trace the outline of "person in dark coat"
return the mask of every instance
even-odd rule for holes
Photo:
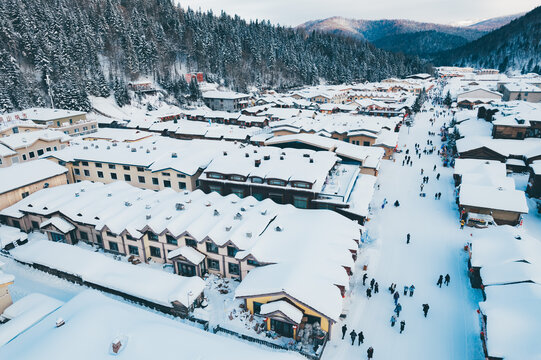
[[[372,347],[369,347],[367,350],[367,359],[369,360],[373,358],[374,350]]]
[[[377,281],[374,285],[374,293],[378,293],[379,291],[379,285]]]
[[[355,331],[353,329],[350,333],[350,336],[352,341],[352,345],[354,345],[354,342],[357,335]]]
[[[403,295],[406,296],[408,292],[409,288],[408,286],[404,286],[404,290]]]
[[[398,318],[399,316],[399,315],[402,309],[402,307],[400,303],[398,303],[395,308],[394,310],[397,315]]]
[[[342,339],[344,339],[347,329],[347,327],[345,323],[342,327]]]
[[[362,331],[361,330],[358,334],[358,346],[364,342],[364,335]]]
[[[366,272],[363,276],[363,286],[365,286],[366,281],[368,277],[367,273]]]
[[[404,330],[405,326],[405,322],[403,319],[400,323],[400,332],[401,334]]]
[[[393,315],[392,315],[390,320],[391,326],[392,327],[394,327],[397,320],[395,316]]]
[[[395,306],[398,302],[398,300],[400,296],[398,292],[399,291],[395,292],[393,296],[395,304]]]
[[[447,287],[449,285],[450,281],[450,275],[448,274],[446,274],[445,279],[445,281],[444,281]]]
[[[435,166],[434,164],[433,171],[435,171],[437,167],[436,164]]]
[[[407,237],[407,244],[411,243],[410,242],[410,235],[408,232]]]
[[[409,289],[410,298],[411,296],[412,298],[415,288],[415,286],[412,284]]]
[[[440,178],[440,173],[439,173],[436,175],[436,179],[439,180]]]
[[[424,316],[426,319],[429,310],[429,306],[428,304],[424,304],[422,305]]]
[[[370,282],[370,288],[373,289],[375,284],[375,280],[373,277]]]
[[[369,288],[367,288],[366,293],[367,297],[370,298],[371,298],[372,292],[373,291]]]
[[[440,275],[437,282],[437,285],[441,288],[443,281],[443,275]]]
[[[396,200],[394,204],[395,208],[396,207],[400,206],[400,204],[398,200]]]

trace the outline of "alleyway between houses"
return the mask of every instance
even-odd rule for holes
[[[403,126],[400,131],[399,148],[403,152],[395,154],[396,162],[385,160],[378,177],[379,188],[376,192],[372,205],[372,220],[367,223],[368,242],[362,246],[348,301],[348,316],[334,326],[332,337],[323,354],[323,359],[366,359],[368,346],[374,347],[374,359],[432,359],[445,360],[468,359],[472,360],[483,359],[478,318],[476,311],[482,293],[471,288],[467,274],[467,253],[463,248],[470,235],[468,228],[460,230],[452,176],[452,168],[443,168],[437,154],[416,156],[414,144],[419,143],[421,151],[427,146],[428,138],[438,150],[441,145],[439,136],[428,136],[428,131],[439,133],[439,127],[452,119],[439,117],[432,127],[428,120],[436,115],[432,112],[418,113],[412,128]],[[388,286],[395,282],[400,295],[399,302],[403,308],[396,326],[391,328],[390,321],[395,305]],[[350,330],[363,331],[365,344],[351,346]],[[379,283],[379,292],[368,299],[366,295],[366,290],[372,277]],[[450,286],[437,287],[436,283],[440,275],[450,274]],[[413,297],[403,295],[403,288],[412,284],[416,287]],[[414,166],[401,166],[407,148]],[[419,195],[423,176],[429,176],[429,182],[423,186],[426,198]],[[362,285],[363,265],[367,265],[367,286]],[[427,302],[430,307],[428,317],[424,319],[422,307]],[[341,340],[342,324],[348,325],[345,339]],[[403,319],[406,323],[404,332],[400,335],[399,324]],[[406,234],[411,233],[411,244],[406,244]],[[441,200],[435,200],[433,195],[441,191]],[[385,198],[388,202],[384,209],[380,208]],[[400,203],[399,207],[392,206],[397,199]],[[435,180],[437,173],[441,174],[440,181]]]

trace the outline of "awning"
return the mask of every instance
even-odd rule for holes
[[[296,307],[289,303],[283,300],[279,300],[273,302],[267,303],[262,305],[260,311],[260,315],[269,315],[277,313],[280,313],[287,318],[296,324],[300,324],[302,320],[303,316],[303,312]]]
[[[66,234],[75,229],[75,228],[72,224],[65,220],[59,217],[53,217],[41,223],[40,226],[41,229],[47,227],[45,226],[51,225],[53,226],[62,233]]]
[[[167,254],[167,259],[172,259],[176,257],[181,256],[185,258],[190,262],[195,265],[199,264],[205,259],[205,255],[198,251],[192,247],[188,246],[182,246],[174,250],[173,250]]]

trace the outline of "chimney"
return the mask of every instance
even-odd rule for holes
[[[58,328],[64,325],[65,323],[65,322],[62,318],[58,318],[56,321],[56,327]]]
[[[254,162],[255,167],[259,167],[261,165],[261,161],[260,159],[256,159]]]
[[[115,339],[112,343],[112,351],[114,354],[118,354],[119,350],[120,351],[122,344],[120,340],[119,339]]]

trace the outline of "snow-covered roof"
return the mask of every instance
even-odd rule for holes
[[[461,159],[459,158],[455,160],[454,175],[461,175],[471,173],[479,174],[482,173],[490,175],[496,177],[506,177],[506,167],[504,163],[498,161],[492,160],[468,159]]]
[[[533,263],[532,264],[519,261],[513,261],[504,263],[487,265],[481,268],[480,273],[483,283],[485,286],[511,284],[525,282],[532,282],[541,285],[541,264]]]
[[[43,159],[31,161],[12,165],[8,167],[0,168],[0,194],[8,192],[18,188],[51,178],[68,172],[67,168],[56,163],[55,162]]]
[[[18,241],[25,241],[29,236],[18,228],[0,224],[0,249],[4,248],[8,245],[14,243]]]
[[[61,218],[57,216],[54,216],[49,219],[44,221],[40,224],[40,228],[43,228],[49,225],[53,226],[59,230],[64,234],[66,234],[71,231],[75,229],[75,227],[70,223],[64,219]]]
[[[167,259],[172,259],[178,256],[181,256],[185,258],[193,264],[197,265],[201,263],[205,259],[205,255],[201,253],[194,248],[189,246],[183,246],[171,251],[167,255]]]
[[[85,115],[87,112],[69,110],[63,109],[41,108],[36,107],[23,110],[13,114],[18,114],[22,119],[26,119],[38,121],[48,121],[75,116]]]
[[[260,314],[264,316],[272,313],[279,312],[283,314],[288,318],[297,324],[301,323],[303,316],[303,312],[291,304],[283,300],[276,301],[270,302],[262,305],[260,310]]]
[[[86,139],[98,139],[110,141],[115,142],[133,142],[141,140],[150,137],[159,135],[154,133],[140,130],[132,129],[103,128],[99,128],[96,132],[86,135],[81,138]]]
[[[10,136],[0,137],[0,143],[8,147],[13,150],[23,148],[30,147],[36,142],[41,140],[42,141],[50,142],[53,141],[59,141],[64,143],[68,143],[72,138],[68,135],[67,135],[62,132],[49,129],[42,129],[44,130],[39,130],[9,135]]]
[[[490,186],[483,186],[471,184],[462,184],[461,187],[459,197],[459,202],[461,206],[469,206],[490,209],[508,211],[522,213],[528,213],[528,208],[524,192],[513,189],[507,189]]]
[[[249,95],[247,94],[239,93],[231,91],[208,91],[203,93],[202,97],[204,98],[213,99],[229,99],[227,100],[241,99],[249,97]]]
[[[483,147],[490,149],[503,156],[507,157],[511,155],[531,157],[541,154],[541,139],[537,138],[527,138],[523,140],[507,139],[496,139],[486,136],[473,136],[460,139],[456,141],[457,150],[459,154]]]
[[[172,303],[177,301],[187,307],[202,293],[206,283],[200,277],[184,277],[141,266],[134,266],[128,263],[117,261],[107,256],[72,245],[48,241],[35,241],[11,250],[11,253],[16,260],[30,264],[39,264],[81,277],[85,281],[168,307],[172,307]]]
[[[305,359],[302,355],[292,352],[270,349],[246,342],[241,342],[230,337],[218,335],[200,329],[108,297],[96,291],[88,290],[77,295],[61,307],[44,318],[26,331],[22,332],[10,342],[2,347],[2,355],[7,359],[24,359],[91,360],[107,358],[134,359],[177,358],[180,350],[184,359],[212,359],[235,360],[240,359],[293,360]],[[122,345],[118,354],[112,353],[112,343],[116,340],[120,340]],[[57,328],[54,324],[58,318],[64,319],[65,324]],[[80,335],[87,333],[94,335],[86,337]]]

